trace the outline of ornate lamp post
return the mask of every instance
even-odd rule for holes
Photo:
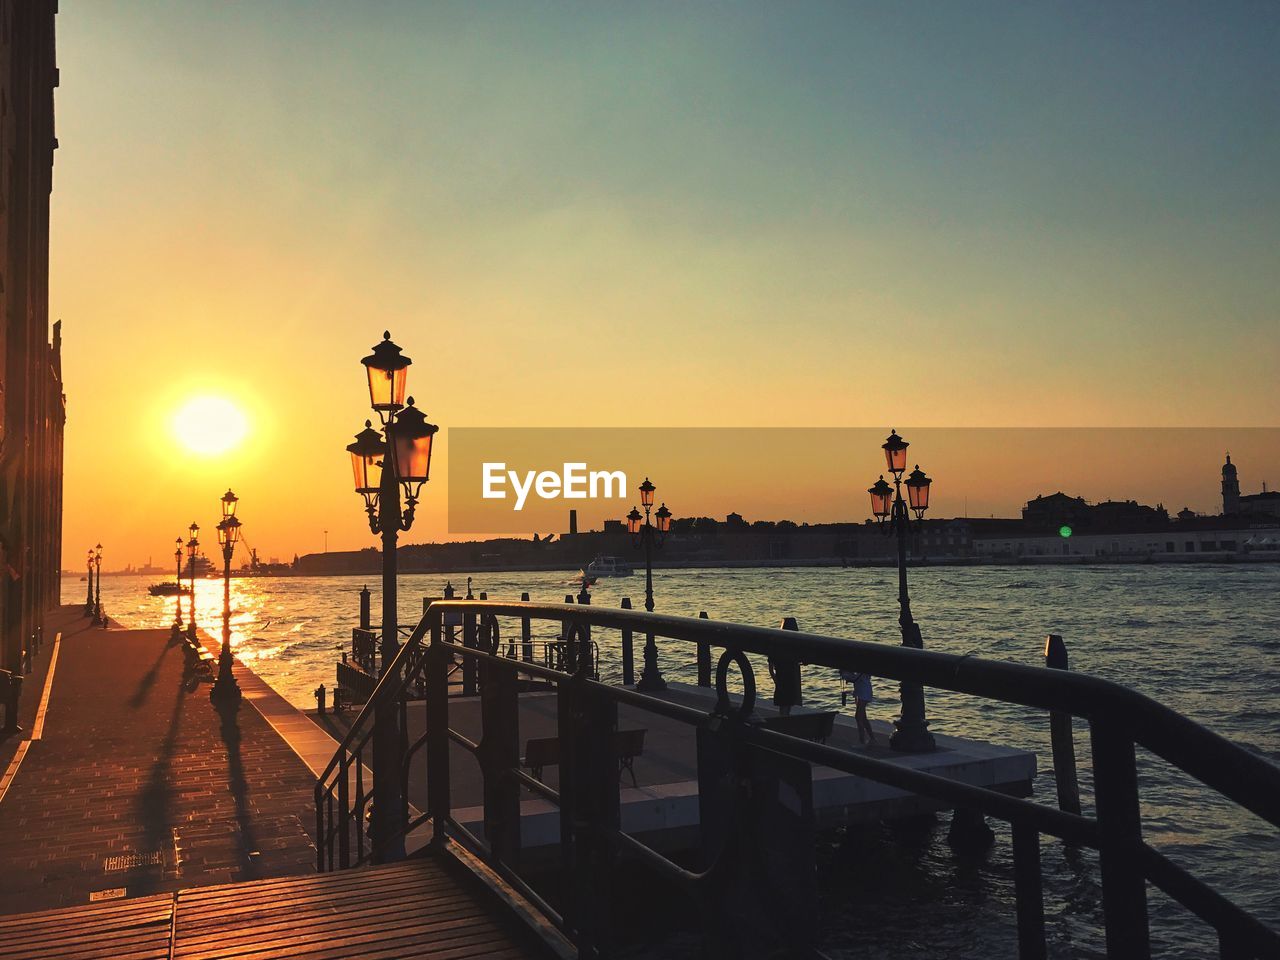
[[[171,637],[171,642],[176,644],[181,641],[183,633],[182,603],[181,598],[182,564],[184,556],[183,539],[179,536],[175,541],[175,553],[176,575],[175,582],[177,589],[175,596],[175,620],[172,626]]]
[[[233,657],[231,649],[230,608],[230,585],[231,563],[235,545],[239,538],[241,522],[234,514],[238,500],[229,488],[222,500],[223,518],[217,527],[219,543],[222,549],[224,564],[224,592],[222,638],[218,674],[210,693],[210,699],[219,706],[227,707],[239,704],[241,693],[233,673]]]
[[[903,646],[918,649],[924,648],[921,632],[911,613],[906,574],[906,548],[912,522],[907,509],[920,521],[928,507],[930,480],[917,466],[905,481],[909,498],[905,502],[902,495],[902,476],[906,468],[906,452],[909,444],[893,431],[882,446],[888,468],[895,480],[892,489],[882,476],[868,491],[871,496],[873,512],[887,536],[896,534],[900,613],[899,619]],[[901,713],[889,742],[892,748],[904,752],[928,752],[936,748],[933,736],[928,730],[923,688],[919,683],[903,681],[900,685]]]
[[[396,602],[397,544],[399,532],[411,529],[421,488],[428,479],[433,440],[439,427],[428,422],[411,397],[404,406],[408,368],[412,363],[386,331],[383,338],[361,362],[366,368],[371,406],[384,426],[380,434],[368,420],[347,449],[351,456],[356,492],[363,497],[371,531],[382,536],[382,612],[380,654],[380,676],[386,676],[399,649]],[[399,719],[392,703],[380,703],[375,707],[374,758],[374,792],[371,833],[383,861],[403,858],[403,837],[399,835],[408,811],[400,788]]]
[[[652,554],[654,547],[661,547],[669,530],[672,515],[663,502],[656,512],[651,512],[656,486],[646,477],[639,489],[644,510],[643,516],[635,506],[627,516],[627,526],[635,547],[643,546],[646,572],[645,610],[649,612],[654,610],[652,571]],[[647,634],[644,650],[644,663],[641,675],[636,684],[636,690],[643,692],[664,690],[667,686],[657,663],[657,650],[654,634]]]
[[[87,552],[87,589],[86,602],[83,615],[87,617],[93,617],[95,613],[94,596],[94,552],[91,547]]]
[[[186,547],[188,563],[188,574],[191,587],[190,605],[190,617],[187,629],[187,638],[194,642],[197,637],[195,617],[196,607],[195,569],[200,545],[198,539],[199,526],[193,521],[189,528],[190,537],[187,542]]]
[[[106,622],[102,609],[101,596],[101,578],[102,544],[98,543],[94,550],[93,561],[97,574],[97,581],[94,606],[93,624],[105,626]]]

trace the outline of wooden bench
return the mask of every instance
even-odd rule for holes
[[[0,670],[0,702],[3,702],[5,710],[5,721],[0,733],[8,735],[20,732],[18,721],[18,705],[23,683],[22,673]]]
[[[824,744],[833,731],[836,712],[816,712],[794,713],[786,716],[780,715],[763,718],[763,724],[766,729],[803,739]]]
[[[184,642],[184,653],[187,658],[188,667],[201,679],[212,679],[214,675],[214,666],[217,660],[209,651],[196,641],[192,641],[188,636]]]
[[[629,773],[634,787],[638,785],[633,765],[636,758],[642,755],[646,730],[641,728],[615,731],[614,736],[614,747],[618,757],[619,767],[618,777],[620,782],[624,772]],[[534,738],[527,741],[522,764],[530,768],[533,777],[542,782],[543,769],[547,766],[558,766],[560,762],[560,742],[558,738]]]

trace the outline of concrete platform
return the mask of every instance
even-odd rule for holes
[[[691,726],[629,706],[619,708],[619,729],[646,729],[644,754],[635,760],[636,786],[626,776],[620,789],[622,827],[658,847],[673,849],[693,843],[698,829],[698,786],[696,778],[696,743]],[[1017,795],[1027,795],[1038,770],[1035,753],[961,737],[937,736],[938,751],[927,754],[902,754],[887,748],[891,724],[873,720],[878,745],[860,746],[853,716],[838,715],[829,744],[867,754],[894,764]],[[814,808],[820,826],[893,818],[941,808],[937,803],[899,789],[825,767],[813,769]],[[479,833],[482,820],[482,779],[476,759],[455,743],[451,747],[451,774],[454,810],[458,819]],[[559,842],[558,807],[525,790],[522,801],[522,844],[530,850]],[[555,693],[525,693],[520,696],[519,716],[521,751],[529,738],[556,737],[557,701]],[[450,698],[451,726],[476,741],[482,735],[479,698]],[[713,690],[672,682],[661,698],[709,712],[715,703]],[[420,752],[411,763],[409,801],[418,808],[426,808],[425,750]],[[342,736],[358,711],[341,716],[311,717],[334,737]],[[410,743],[425,731],[425,706],[421,701],[408,704]],[[546,767],[544,782],[558,787],[558,767]],[[775,710],[767,703],[756,708],[761,716],[773,716]]]

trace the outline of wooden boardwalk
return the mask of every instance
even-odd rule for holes
[[[544,955],[528,933],[434,859],[420,859],[378,868],[180,890],[171,894],[0,918],[0,953],[8,960],[52,960],[71,956],[78,960],[228,960],[236,958],[308,960],[423,958],[458,960],[483,957],[503,960]]]

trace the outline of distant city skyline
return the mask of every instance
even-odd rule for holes
[[[228,484],[242,496],[246,536],[265,556],[312,548],[354,549],[373,543],[349,481],[344,446],[369,414],[359,360],[386,328],[414,359],[409,391],[443,432],[436,477],[446,476],[449,427],[537,425],[1268,426],[1278,424],[1280,179],[1280,59],[1273,55],[1280,10],[1259,5],[738,5],[573,6],[291,3],[62,2],[58,19],[60,77],[52,216],[51,316],[62,318],[68,383],[66,556],[100,540],[117,557],[154,555],[193,519],[207,523]],[[239,444],[215,454],[175,440],[174,412],[199,395],[230,401],[244,416]],[[1096,482],[1071,489],[1091,498],[1152,495],[1125,482],[1125,466],[1098,461]],[[445,483],[431,481],[412,539],[445,538]],[[1193,493],[1208,463],[1170,480],[1161,498],[1207,509],[1215,492]],[[983,476],[945,475],[934,457],[940,510],[959,490],[980,501]],[[839,511],[854,515],[864,471],[862,458],[840,492]],[[1242,475],[1249,490],[1280,474],[1274,459]],[[830,491],[811,506],[829,517],[838,506]],[[711,489],[683,494],[680,508],[712,495]],[[1032,495],[1051,485],[1032,477],[1020,489]]]

